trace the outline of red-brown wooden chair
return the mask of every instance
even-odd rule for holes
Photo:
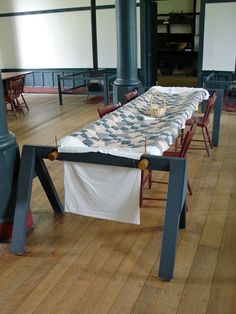
[[[112,104],[105,106],[102,108],[98,108],[97,110],[100,118],[101,118],[105,115],[109,113],[114,111],[120,107],[121,107],[121,103],[120,102],[117,104]]]
[[[21,96],[22,84],[22,80],[20,77],[19,79],[11,80],[9,84],[9,87],[5,94],[6,107],[9,102],[10,106],[10,109],[7,109],[7,113],[13,112],[14,116],[15,114],[16,119],[18,118],[17,114],[19,111],[19,113],[24,115],[24,112],[19,101],[19,97]]]
[[[206,108],[205,112],[203,116],[194,116],[190,119],[186,121],[186,126],[190,126],[191,125],[193,120],[195,120],[197,124],[197,127],[201,128],[203,137],[203,140],[199,139],[193,139],[193,141],[202,142],[204,142],[204,147],[200,147],[193,146],[191,145],[190,149],[195,149],[206,150],[208,157],[210,156],[209,147],[210,144],[210,148],[214,148],[213,147],[208,127],[210,123],[210,115],[213,111],[215,106],[216,100],[217,99],[216,92],[214,92],[209,98],[207,102]]]
[[[138,97],[138,92],[135,88],[134,90],[129,92],[125,94],[125,103],[127,103],[131,101],[137,97]]]
[[[29,108],[27,103],[24,97],[23,93],[24,93],[25,77],[26,76],[22,76],[20,77],[21,79],[21,88],[20,95],[23,101],[23,105],[21,102],[21,106],[25,107],[29,112]]]
[[[197,127],[197,123],[193,120],[189,130],[186,133],[181,147],[179,151],[167,151],[163,153],[163,156],[174,157],[183,158],[187,158],[187,153],[194,135]],[[152,179],[152,172],[150,169],[146,177],[144,175],[144,171],[142,171],[141,177],[140,198],[140,206],[141,208],[143,204],[143,200],[166,200],[162,198],[143,197],[143,192],[146,182],[148,182],[148,187],[151,188],[153,183],[168,184],[168,182],[160,181],[156,181]],[[191,196],[192,194],[192,190],[188,179],[188,189]]]

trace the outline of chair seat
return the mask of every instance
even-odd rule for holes
[[[192,124],[193,120],[195,120],[197,124],[197,126],[202,127],[204,127],[203,117],[197,116],[195,118],[195,116],[187,120],[186,121],[185,125],[188,126],[190,126]]]
[[[165,151],[163,154],[163,156],[170,157],[179,157],[179,155],[180,155],[178,151]]]

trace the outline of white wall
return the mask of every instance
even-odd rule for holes
[[[0,69],[4,68],[3,67],[3,64],[1,52],[0,50]]]
[[[91,26],[89,10],[73,12],[46,14],[28,15],[0,18],[0,28],[1,48],[4,68],[57,68],[92,67],[92,61]],[[6,36],[6,28],[8,31],[8,36]]]
[[[223,3],[206,3],[205,14],[204,36],[203,53],[203,64],[202,69],[205,70],[230,71],[234,71],[235,62],[236,54],[236,37],[235,33],[236,27],[236,2],[227,2]]]
[[[116,68],[117,66],[117,52],[116,29],[116,24],[115,9],[107,9],[103,10],[97,10],[97,29],[98,51],[98,64],[100,68],[107,68],[111,67]],[[137,64],[139,68],[141,65],[140,32],[140,9],[138,6],[136,11],[137,17]],[[109,1],[100,0],[100,4],[104,4]]]
[[[4,17],[0,18],[0,49],[2,56],[2,68],[33,68],[37,69],[44,68],[93,68],[92,51],[91,18],[90,11],[75,11],[71,12],[26,15]],[[115,9],[108,9],[104,10],[97,10],[97,28],[98,50],[98,65],[100,68],[107,67],[116,68],[117,58]],[[0,1],[0,13],[23,12],[38,10],[55,9],[70,7],[79,7],[90,6],[90,0],[46,0],[42,1],[24,0],[10,0],[6,1]],[[138,66],[140,66],[140,9],[137,7],[137,22],[138,46],[137,50],[138,60]],[[97,5],[103,5],[114,4],[116,0],[97,0]]]
[[[0,18],[0,46],[2,57],[2,68],[61,68],[92,67],[92,51],[91,28],[91,22],[90,11],[77,11],[61,13],[28,15],[5,17]],[[42,1],[20,0],[0,1],[0,13],[24,12],[40,10],[66,8],[67,7],[77,7],[90,6],[90,0],[48,0]]]
[[[0,12],[3,13],[21,12],[30,11],[44,10],[55,9],[64,8],[75,7],[79,7],[90,6],[90,0],[3,0],[1,1],[0,2]]]
[[[115,0],[96,0],[96,4],[97,6],[100,5],[114,5],[115,4]]]

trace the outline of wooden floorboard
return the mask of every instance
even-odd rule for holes
[[[177,250],[174,278],[170,283],[157,279],[162,238],[165,201],[145,201],[141,213],[141,222],[139,226],[80,216],[71,214],[55,215],[52,210],[38,179],[34,180],[32,192],[31,205],[35,228],[27,237],[26,255],[22,257],[11,254],[8,249],[8,243],[0,243],[0,313],[97,313],[136,313],[179,313],[211,313],[236,313],[236,153],[236,114],[223,112],[222,117],[219,147],[212,149],[209,159],[204,151],[191,150],[189,154],[189,177],[193,191],[193,196],[188,195],[187,229],[180,231]],[[104,104],[87,104],[85,96],[64,96],[64,105],[60,107],[57,95],[26,94],[26,99],[31,110],[17,120],[13,117],[8,118],[9,129],[15,134],[20,150],[24,144],[37,144],[48,145],[55,144],[55,135],[59,139],[98,119],[97,109]],[[63,163],[46,161],[47,166],[60,196],[63,202],[64,196],[63,173]],[[145,189],[145,196],[165,197],[167,186],[158,184],[151,190]],[[164,173],[154,173],[157,179],[167,180],[168,176]]]

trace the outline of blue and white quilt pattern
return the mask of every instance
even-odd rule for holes
[[[162,155],[174,142],[181,128],[183,128],[186,120],[192,116],[193,112],[197,110],[199,104],[203,99],[207,99],[209,95],[207,91],[203,89],[185,88],[180,91],[160,89],[155,86],[134,100],[100,119],[88,126],[76,132],[69,136],[64,137],[60,142],[59,152],[100,152],[129,158],[138,159],[145,151],[145,138],[147,143],[146,152],[153,155]],[[150,117],[150,109],[153,104],[160,106],[166,105],[166,112],[162,117],[154,118]]]

